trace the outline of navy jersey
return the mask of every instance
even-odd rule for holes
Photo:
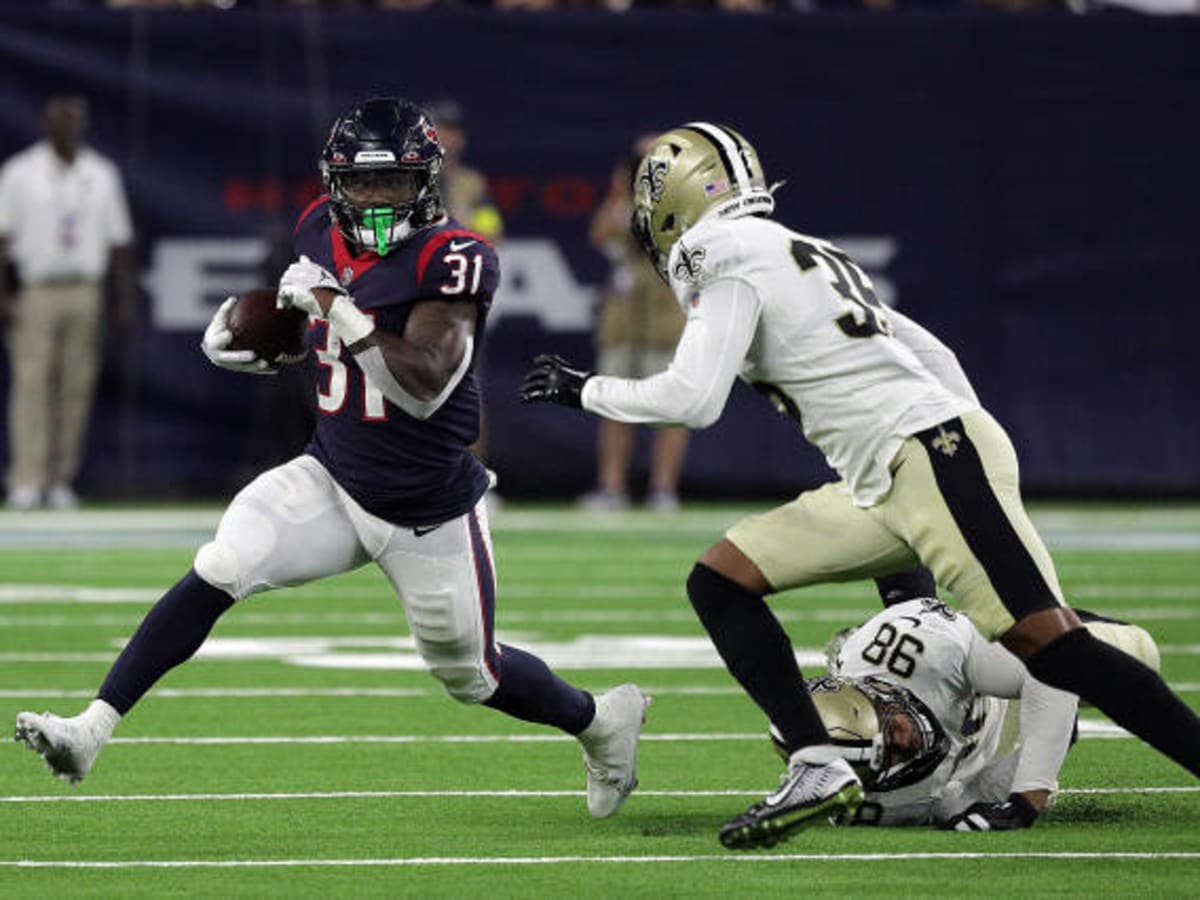
[[[377,329],[401,335],[415,303],[428,299],[457,300],[474,303],[479,310],[470,369],[442,406],[426,420],[415,419],[390,402],[364,375],[350,353],[322,319],[310,320],[311,357],[317,367],[317,424],[307,452],[322,462],[339,484],[369,513],[405,526],[437,524],[469,511],[487,489],[487,472],[468,447],[478,438],[481,400],[474,368],[481,352],[486,316],[499,281],[499,263],[494,249],[479,235],[449,219],[419,232],[382,258],[369,251],[356,256],[332,220],[327,199],[321,198],[304,211],[295,229],[294,249],[336,275],[360,309],[374,318]]]

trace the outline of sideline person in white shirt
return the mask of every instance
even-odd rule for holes
[[[45,138],[10,158],[0,171],[0,271],[13,262],[20,287],[14,295],[0,278],[0,319],[7,324],[11,374],[8,414],[10,462],[7,480],[9,508],[28,509],[44,504],[56,509],[77,505],[73,483],[78,472],[101,359],[103,281],[111,269],[117,301],[111,323],[119,329],[129,325],[134,313],[133,235],[126,198],[116,165],[83,143],[88,123],[87,101],[77,93],[68,91],[49,96],[42,115]]]

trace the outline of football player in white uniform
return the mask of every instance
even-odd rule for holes
[[[937,599],[921,598],[888,607],[858,628],[839,632],[827,650],[830,675],[810,680],[807,685],[832,741],[863,780],[866,800],[844,824],[901,825],[936,825],[957,830],[1010,830],[1031,827],[1057,794],[1057,776],[1073,736],[1078,698],[1035,680],[1017,658],[1000,645],[986,641],[967,619]],[[1143,628],[1077,611],[1092,633],[1159,670],[1159,652],[1153,639]],[[772,728],[772,739],[782,753],[778,731]]]
[[[755,150],[743,136],[726,127],[695,121],[657,137],[635,175],[634,232],[678,298],[688,319],[669,370],[641,380],[595,376],[551,355],[537,358],[522,387],[522,400],[575,406],[618,421],[707,427],[719,418],[735,378],[744,377],[793,417],[841,478],[771,511],[739,522],[703,554],[687,580],[689,599],[730,671],[779,729],[791,758],[779,789],[722,828],[719,839],[727,847],[767,846],[829,815],[852,815],[864,796],[860,780],[834,747],[800,677],[789,639],[763,598],[794,587],[879,576],[924,563],[988,640],[1001,640],[1042,683],[1076,694],[1195,774],[1200,774],[1200,718],[1145,664],[1091,636],[1063,601],[1054,565],[1022,506],[1015,450],[1001,426],[981,407],[949,351],[921,326],[881,305],[863,271],[838,247],[771,221],[774,204]]]

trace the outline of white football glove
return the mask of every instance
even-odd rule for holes
[[[233,371],[257,374],[275,374],[277,370],[268,361],[261,358],[251,349],[237,350],[229,349],[232,337],[228,322],[230,314],[237,301],[236,297],[230,296],[219,307],[205,330],[201,344],[202,351],[213,364]]]
[[[348,296],[346,291],[338,282],[335,276],[312,261],[306,256],[302,255],[297,262],[292,263],[284,273],[279,284],[277,296],[277,306],[282,309],[292,307],[303,311],[312,316],[319,318],[325,316],[312,291],[317,288],[325,288],[343,296]]]

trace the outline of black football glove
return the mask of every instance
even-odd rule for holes
[[[942,825],[943,830],[968,831],[1002,831],[1026,829],[1033,827],[1039,815],[1038,810],[1020,794],[1013,793],[1007,800],[1000,802],[977,802]]]
[[[534,367],[525,376],[520,392],[521,403],[549,402],[576,408],[581,408],[581,394],[584,384],[594,373],[572,368],[567,361],[557,355],[541,354],[534,359]]]

